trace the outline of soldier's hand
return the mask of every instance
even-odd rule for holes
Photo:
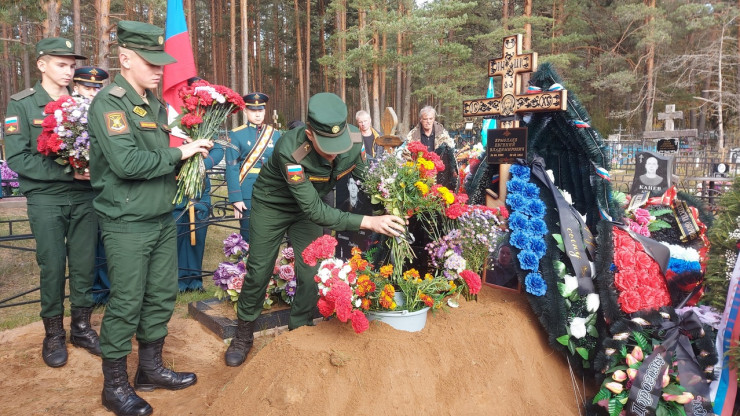
[[[196,153],[200,153],[204,157],[208,156],[208,150],[213,146],[213,142],[207,139],[199,139],[182,145],[177,148],[181,150],[182,154],[181,160],[184,160],[196,154]]]
[[[243,201],[239,201],[234,203],[233,202],[234,212],[234,218],[236,219],[240,219],[243,217],[243,213],[247,208],[244,202]]]
[[[74,179],[79,180],[83,180],[88,181],[90,180],[90,176],[89,171],[87,171],[83,174],[81,174],[75,171],[73,175]]]
[[[403,234],[405,229],[406,220],[400,217],[393,215],[384,215],[380,216],[364,216],[361,225],[361,229],[367,229],[372,231],[378,233],[393,237],[399,236]]]

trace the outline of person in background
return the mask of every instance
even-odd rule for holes
[[[372,123],[370,115],[367,111],[361,110],[357,112],[355,117],[357,122],[358,127],[362,136],[366,154],[373,159],[383,152],[383,148],[377,144],[375,140],[380,136],[380,133],[372,127]]]
[[[436,110],[430,106],[424,106],[419,113],[419,122],[408,134],[406,138],[407,142],[418,141],[427,146],[428,151],[435,151],[446,143],[450,148],[454,149],[454,142],[444,127],[440,123],[436,122]]]
[[[178,291],[177,278],[177,234],[172,212],[176,190],[175,171],[181,161],[199,153],[206,157],[212,141],[205,139],[190,141],[178,147],[169,147],[166,108],[151,91],[159,85],[164,65],[175,62],[174,58],[164,51],[164,30],[151,24],[131,21],[120,21],[117,26],[118,54],[121,70],[112,83],[101,90],[92,103],[89,112],[89,124],[91,133],[90,166],[92,184],[97,194],[93,202],[99,221],[107,256],[111,290],[102,323],[100,341],[103,377],[102,404],[117,415],[150,415],[154,409],[133,391],[128,379],[127,356],[132,352],[132,339],[135,335],[138,342],[138,366],[134,379],[134,388],[147,392],[157,388],[177,390],[196,384],[196,374],[188,372],[176,372],[163,365],[163,348]]]
[[[261,312],[265,294],[284,235],[288,234],[294,248],[297,285],[296,294],[292,303],[288,325],[290,330],[313,323],[312,313],[318,301],[318,290],[314,277],[318,266],[310,266],[303,261],[301,254],[310,243],[322,235],[322,227],[328,227],[338,231],[367,229],[390,236],[398,236],[404,231],[405,219],[393,215],[367,216],[345,212],[328,206],[320,199],[333,189],[338,179],[350,174],[362,176],[367,168],[359,132],[350,133],[351,126],[346,123],[347,111],[345,103],[335,94],[319,93],[309,99],[306,126],[290,130],[277,142],[274,152],[260,171],[253,191],[250,232],[255,242],[251,245],[246,277],[237,304],[238,324],[236,334],[224,356],[227,366],[238,366],[243,363],[252,346],[256,319]]]
[[[82,96],[91,101],[103,86],[103,82],[109,78],[109,74],[101,68],[90,66],[86,66],[75,69],[73,80],[73,85],[74,95]],[[96,249],[95,264],[95,276],[92,291],[95,304],[105,304],[109,296],[110,284],[107,272],[107,266],[103,242],[98,230],[98,237]]]
[[[225,176],[228,189],[228,199],[234,208],[234,217],[240,220],[240,233],[246,242],[250,242],[250,225],[252,193],[253,186],[256,181],[261,168],[272,154],[275,143],[280,137],[280,133],[272,126],[264,123],[266,108],[269,97],[264,93],[254,92],[243,96],[246,105],[244,110],[247,118],[247,123],[229,132],[229,145],[226,150],[226,171]]]
[[[92,100],[102,87],[105,80],[109,78],[109,74],[101,68],[90,66],[75,68],[73,79],[74,84],[73,89],[76,94],[92,101]]]
[[[73,92],[68,88],[73,76],[77,60],[86,58],[75,53],[72,41],[57,37],[43,39],[36,44],[37,67],[41,74],[41,81],[30,88],[11,96],[7,109],[4,130],[8,166],[17,173],[21,192],[27,197],[27,213],[36,244],[36,257],[40,272],[41,313],[46,335],[43,341],[42,358],[49,367],[61,367],[67,363],[66,333],[63,324],[66,276],[68,267],[71,314],[70,343],[100,356],[99,336],[90,326],[90,317],[94,306],[92,293],[97,235],[97,219],[92,205],[93,195],[89,174],[65,171],[65,167],[37,151],[37,138],[41,132],[45,105]]]

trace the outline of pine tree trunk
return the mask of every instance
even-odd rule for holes
[[[97,10],[99,14],[97,18],[98,26],[98,53],[97,62],[99,67],[107,71],[110,69],[110,63],[108,57],[110,50],[110,0],[98,0]],[[119,66],[117,56],[111,56],[114,60],[114,65],[117,69]]]
[[[655,92],[654,81],[654,69],[655,47],[652,43],[647,46],[646,61],[646,68],[645,72],[646,80],[645,116],[645,122],[644,131],[652,131],[653,127],[653,116]],[[654,9],[655,7],[655,0],[645,0],[645,4]],[[653,21],[653,17],[652,15],[646,19],[646,24],[651,25]]]
[[[373,117],[372,115],[373,127],[380,132],[380,120],[381,116],[380,107],[380,69],[377,61],[380,59],[380,39],[378,31],[375,25],[373,25],[373,68],[372,91],[372,103]],[[371,6],[371,10],[375,10],[375,6]]]
[[[210,32],[211,61],[212,63],[212,74],[210,77],[210,82],[218,84],[219,82],[218,75],[219,73],[218,68],[219,66],[216,52],[218,48],[218,40],[216,36],[216,33],[218,29],[218,17],[219,13],[217,9],[217,1],[211,1]]]
[[[240,11],[241,33],[241,95],[248,93],[249,85],[249,55],[248,51],[249,37],[248,12],[248,0],[240,0]],[[245,117],[242,122],[246,123]]]
[[[199,37],[200,33],[198,25],[197,12],[197,3],[193,0],[186,0],[186,14],[188,27],[191,40],[191,46],[193,51],[194,63],[196,68],[198,68],[199,54],[200,50],[199,45]],[[198,74],[203,73],[199,71]]]
[[[326,55],[325,28],[324,30],[325,8],[324,0],[319,0],[319,15],[320,19],[319,32],[319,38],[321,50],[321,57]],[[323,91],[329,91],[329,80],[328,73],[327,69],[325,65],[321,65],[321,74],[323,81]]]
[[[367,75],[365,69],[365,62],[360,62],[359,67],[359,74],[358,79],[359,83],[360,105],[360,109],[370,112],[369,93],[367,83]],[[363,33],[366,26],[366,10],[358,10],[358,46],[361,48],[365,43]]]
[[[305,58],[305,86],[306,90],[305,95],[306,100],[310,99],[310,81],[311,43],[311,0],[306,0],[306,30],[305,43],[306,47]]]
[[[303,57],[301,41],[301,29],[299,11],[298,0],[294,0],[294,8],[296,33],[297,56],[298,60],[296,66],[298,74],[300,97],[300,119],[304,121],[306,112],[305,109],[306,101],[303,72]]]
[[[237,54],[236,29],[236,4],[232,1],[230,4],[230,48],[229,52],[230,62],[230,85],[234,86],[237,85],[237,69],[238,71],[236,55]],[[234,114],[230,117],[231,121],[231,125],[232,129],[237,127],[239,124],[237,114]]]
[[[255,42],[256,76],[256,87],[257,91],[263,91],[262,74],[262,53],[261,46],[263,42],[259,41],[261,33],[261,20],[259,17],[259,13],[255,13],[255,21],[256,21],[254,34],[257,41]],[[256,10],[260,10],[260,4],[259,0],[256,0]]]
[[[72,3],[73,21],[74,35],[74,39],[75,53],[82,54],[82,44],[81,27],[80,4],[80,0],[73,0]],[[87,56],[87,54],[84,55]]]
[[[15,78],[15,73],[13,70],[17,64],[14,58],[11,62],[8,49],[9,45],[10,31],[7,23],[0,23],[0,25],[2,36],[2,62],[0,65],[2,72],[0,72],[0,78],[2,78],[2,91],[0,91],[0,101],[3,105],[8,103],[10,95],[14,93],[12,86],[11,78]]]
[[[48,0],[42,3],[43,7],[46,12],[46,18],[43,23],[43,37],[57,37],[60,33],[60,20],[59,13],[61,6],[61,0]]]

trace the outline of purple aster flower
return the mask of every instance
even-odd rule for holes
[[[226,257],[230,257],[233,255],[239,255],[242,253],[246,254],[249,250],[249,245],[242,237],[239,233],[232,233],[228,238],[224,240],[224,253]]]

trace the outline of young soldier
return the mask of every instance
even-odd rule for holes
[[[121,73],[97,95],[89,110],[91,134],[90,168],[93,186],[98,193],[93,204],[98,215],[108,261],[111,289],[101,329],[102,366],[104,378],[102,401],[104,406],[118,415],[147,415],[152,413],[152,407],[134,392],[129,383],[126,366],[128,354],[132,351],[131,339],[135,334],[139,345],[139,361],[134,383],[136,390],[149,391],[156,388],[183,389],[196,383],[196,374],[175,372],[163,366],[162,355],[164,341],[178,291],[177,276],[176,229],[172,213],[176,185],[174,171],[179,162],[197,153],[207,156],[210,140],[198,140],[173,148],[169,147],[166,108],[151,91],[159,84],[165,65],[176,61],[164,49],[164,30],[146,23],[119,21],[117,31]]]
[[[362,175],[366,169],[360,132],[350,134],[350,126],[346,123],[347,111],[345,103],[335,94],[319,93],[309,99],[307,125],[290,130],[278,141],[268,162],[261,169],[253,189],[250,234],[255,239],[250,248],[247,276],[238,301],[238,325],[236,334],[225,354],[227,366],[238,366],[243,363],[253,343],[254,322],[261,311],[265,293],[283,237],[287,231],[296,255],[297,290],[292,304],[288,327],[293,329],[312,323],[312,312],[318,301],[318,289],[313,277],[318,269],[304,263],[300,254],[314,240],[322,235],[322,226],[338,230],[352,230],[367,229],[390,236],[398,236],[404,230],[405,220],[394,215],[366,216],[340,211],[325,204],[321,199],[333,189],[338,179],[349,174]]]
[[[76,93],[81,96],[92,100],[102,87],[104,80],[108,79],[109,75],[106,71],[100,68],[89,66],[76,68],[73,79],[74,83],[73,89]]]
[[[93,303],[92,292],[97,223],[92,205],[93,193],[88,175],[69,173],[51,157],[44,156],[37,151],[36,139],[41,132],[45,104],[71,93],[68,86],[73,76],[76,59],[87,59],[75,54],[72,41],[57,37],[43,39],[36,44],[37,67],[41,73],[41,81],[31,88],[11,96],[5,121],[6,152],[8,166],[18,173],[21,191],[27,198],[27,213],[36,244],[36,256],[40,271],[41,313],[46,333],[43,343],[42,356],[47,366],[58,367],[65,365],[68,357],[65,341],[66,334],[63,324],[66,267],[69,267],[70,299],[72,319],[69,342],[100,356],[98,334],[89,326]]]
[[[249,242],[249,229],[252,193],[252,189],[261,168],[273,152],[274,143],[280,137],[280,133],[268,124],[263,124],[266,112],[265,108],[269,98],[266,94],[255,92],[243,96],[246,105],[245,110],[248,122],[236,128],[229,133],[229,140],[233,147],[229,146],[226,151],[226,174],[229,202],[233,204],[235,218],[240,220],[240,233],[245,240]]]

